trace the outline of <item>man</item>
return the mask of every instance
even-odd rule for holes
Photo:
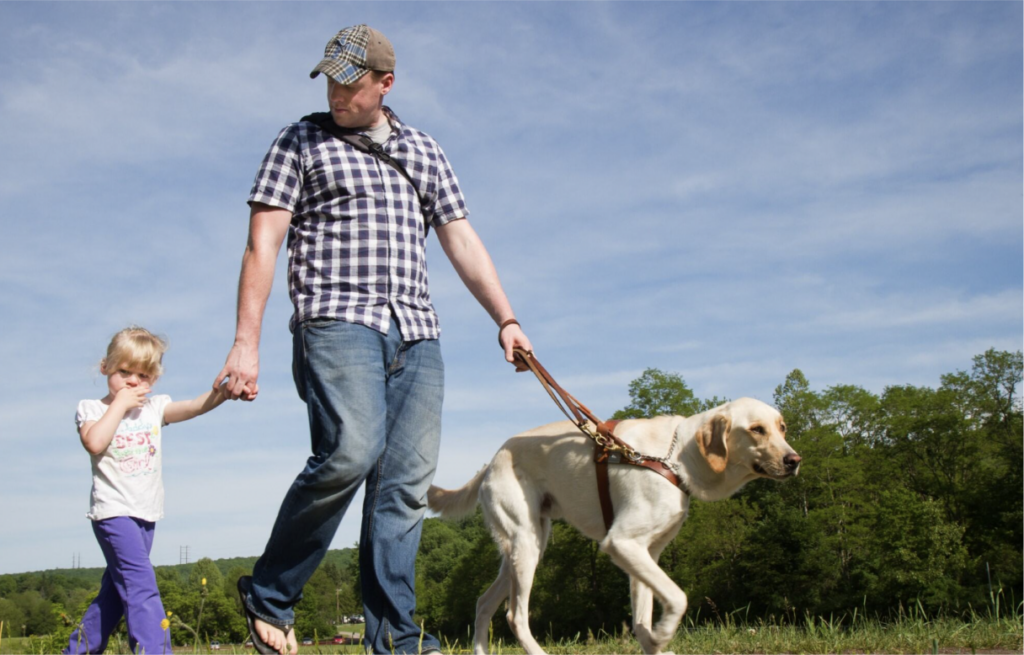
[[[260,331],[278,252],[287,234],[289,291],[295,310],[289,325],[293,333],[293,370],[298,393],[307,404],[313,453],[285,497],[264,553],[240,587],[254,644],[264,652],[298,652],[291,624],[303,586],[319,565],[355,492],[365,484],[359,559],[366,624],[365,646],[377,653],[432,651],[441,647],[435,637],[422,634],[412,617],[415,607],[414,568],[428,489],[437,465],[443,385],[438,321],[429,298],[424,245],[431,227],[467,288],[499,326],[499,341],[511,363],[513,347],[532,348],[513,314],[486,249],[466,219],[468,213],[457,180],[442,150],[431,137],[402,123],[382,101],[394,85],[394,50],[379,31],[363,25],[342,29],[328,44],[311,77],[325,72],[332,127],[304,120],[284,127],[266,155],[250,195],[250,229],[241,269],[235,341],[215,385],[226,379],[233,398],[256,388]],[[405,174],[392,164],[329,133],[335,126],[364,134],[405,168]]]

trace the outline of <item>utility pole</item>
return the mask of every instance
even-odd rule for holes
[[[189,564],[189,546],[181,546],[179,550],[180,564]]]

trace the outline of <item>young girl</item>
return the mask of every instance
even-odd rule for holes
[[[90,453],[93,477],[91,508],[88,516],[107,563],[99,594],[87,610],[78,629],[72,633],[67,653],[103,653],[110,635],[123,615],[126,623],[131,651],[152,655],[171,652],[170,632],[161,625],[165,615],[150,558],[155,522],[163,517],[164,492],[161,474],[163,426],[191,419],[215,408],[227,399],[222,387],[205,392],[194,399],[174,402],[166,395],[147,396],[162,372],[162,357],[167,347],[164,341],[141,327],[129,327],[115,334],[100,365],[100,372],[107,377],[108,394],[100,400],[82,400],[78,406],[76,421],[83,446]],[[255,398],[256,390],[242,394],[245,401]]]

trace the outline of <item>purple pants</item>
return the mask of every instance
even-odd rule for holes
[[[150,655],[171,654],[170,631],[162,629],[161,622],[166,618],[157,586],[154,569],[149,559],[156,524],[132,517],[116,517],[92,522],[93,529],[107,563],[98,595],[86,611],[79,628],[72,633],[66,654],[103,653],[109,638],[123,615],[127,627],[130,651]]]

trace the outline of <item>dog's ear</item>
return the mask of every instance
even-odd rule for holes
[[[726,437],[731,428],[731,422],[729,418],[721,414],[717,414],[703,425],[697,435],[699,449],[714,473],[721,473],[725,470],[728,458],[728,447],[726,441]]]

